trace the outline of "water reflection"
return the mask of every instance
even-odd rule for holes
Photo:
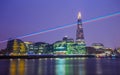
[[[27,75],[54,75],[55,72],[54,71],[55,69],[54,68],[55,64],[54,66],[54,60],[50,59],[33,59],[31,60],[27,60],[26,64],[27,66],[26,65],[27,70],[26,68]]]
[[[65,59],[63,59],[57,58],[56,61],[56,74],[59,75],[65,75]]]
[[[13,59],[7,60],[9,59],[4,60],[0,60],[0,75],[119,75],[120,73],[119,68],[120,70],[120,59],[114,59],[116,60],[110,59],[104,59],[88,58],[83,59],[85,58],[47,58],[43,59],[43,58],[41,59]]]
[[[0,75],[9,75],[9,73],[10,61],[5,59],[0,59]]]
[[[96,62],[96,74],[98,75],[102,75],[102,68],[100,63],[101,63],[100,59],[97,59]]]
[[[86,70],[85,59],[80,59],[79,68],[79,75],[86,75]]]
[[[56,75],[85,75],[85,60],[83,59],[71,58],[73,59],[70,58],[66,58],[68,59],[57,59],[56,62]]]
[[[85,63],[84,59],[78,59],[68,58],[64,59],[58,58],[54,59],[52,58],[48,59],[44,58],[46,59],[11,59],[10,62],[10,73],[8,74],[13,75],[49,75],[47,74],[52,75],[81,75],[79,74],[85,75]]]
[[[9,68],[10,72],[10,75],[17,75],[17,74],[21,75],[25,75],[25,60],[23,59],[18,59],[12,60],[11,58],[10,63],[10,70]]]
[[[65,73],[66,71],[65,75],[73,75],[73,65],[69,63],[72,63],[71,59],[72,61],[72,59],[67,58],[66,61],[65,69],[66,67],[65,71],[66,69]]]

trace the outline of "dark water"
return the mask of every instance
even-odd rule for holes
[[[0,75],[120,75],[120,59],[115,59],[105,58],[99,59],[101,58],[51,58],[47,59],[48,58],[44,59],[9,59],[11,60],[5,59],[0,59]]]

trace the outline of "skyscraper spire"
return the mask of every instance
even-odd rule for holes
[[[81,12],[78,12],[78,19],[81,19]]]
[[[83,30],[82,25],[81,13],[79,11],[78,15],[78,19],[77,28],[76,35],[76,39],[77,41],[84,40]]]

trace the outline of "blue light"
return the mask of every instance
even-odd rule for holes
[[[75,25],[77,23],[71,23],[73,24],[69,24],[61,26],[54,28],[49,29],[38,32],[33,33],[22,36],[18,37],[15,38],[21,39],[27,37],[36,35],[41,34],[48,32],[57,30],[69,27]]]
[[[117,13],[114,13],[107,15],[94,18],[89,20],[83,21],[83,25],[85,23],[87,23],[95,21],[104,19],[109,18],[115,16],[120,15],[120,12],[115,12]]]

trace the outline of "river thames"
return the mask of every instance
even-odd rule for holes
[[[38,59],[0,59],[0,75],[120,75],[120,60],[118,57],[117,59],[113,58],[114,59],[110,58],[42,58]]]

